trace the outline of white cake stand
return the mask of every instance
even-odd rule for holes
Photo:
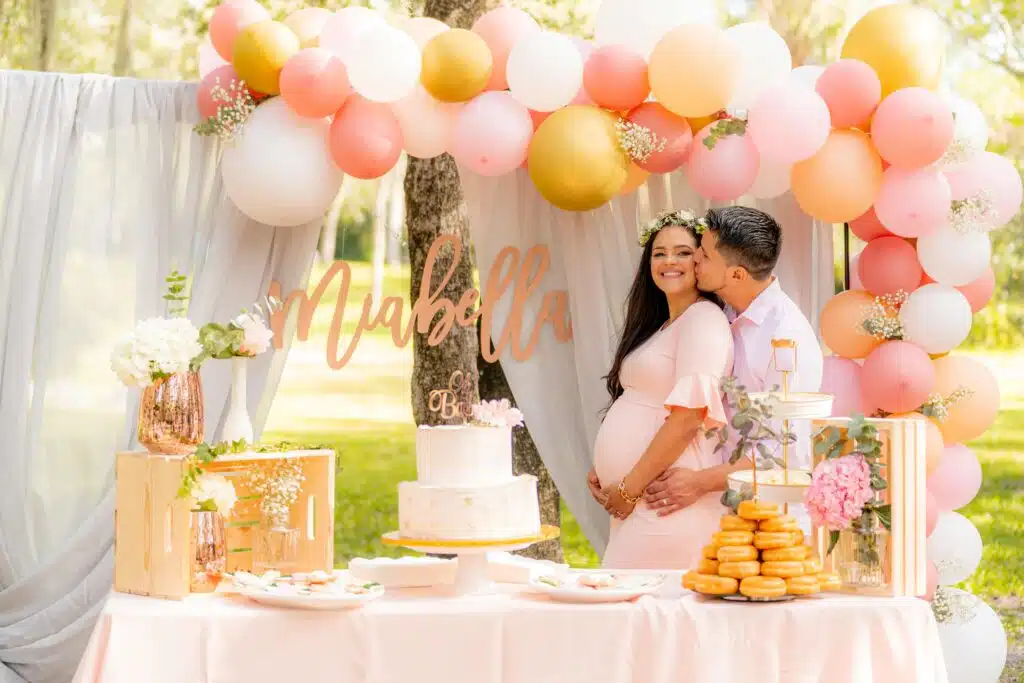
[[[458,556],[456,574],[452,589],[456,596],[487,594],[493,592],[493,582],[489,579],[487,553],[492,552],[510,552],[523,549],[533,544],[558,538],[560,532],[558,527],[545,525],[541,528],[541,533],[535,536],[512,539],[477,541],[467,541],[436,539],[420,539],[404,537],[397,531],[384,534],[381,541],[386,545],[406,547],[417,552]]]

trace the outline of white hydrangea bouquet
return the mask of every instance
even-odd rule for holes
[[[522,426],[524,423],[523,414],[506,399],[479,402],[472,406],[472,419],[474,423],[484,426],[501,427],[506,427],[510,428]]]
[[[234,485],[222,475],[203,473],[193,479],[188,494],[195,502],[197,510],[202,511],[217,512],[223,516],[229,516],[237,501],[237,497]]]

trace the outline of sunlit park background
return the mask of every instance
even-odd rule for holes
[[[378,542],[381,533],[396,527],[397,482],[415,478],[410,395],[411,349],[395,349],[387,332],[366,334],[352,360],[341,371],[330,371],[325,361],[325,337],[335,298],[334,289],[324,297],[308,341],[294,345],[270,414],[267,437],[334,444],[339,450],[341,471],[337,481],[336,544],[339,565],[352,557],[394,554]],[[1017,352],[1024,327],[1024,221],[1019,215],[1013,223],[993,235],[993,261],[997,283],[995,301],[976,316],[969,349],[992,367],[1002,388],[1002,411],[993,429],[971,445],[981,457],[985,475],[982,493],[964,512],[974,523],[984,538],[984,560],[967,587],[1001,612],[1011,642],[1010,658],[1003,681],[1024,681],[1024,404],[1024,354]],[[216,0],[0,0],[0,68],[99,73],[155,79],[196,80],[198,63],[197,50]],[[991,126],[989,149],[1013,159],[1020,168],[1024,158],[1024,2],[1012,0],[924,0],[947,24],[953,41],[947,86],[979,104]],[[312,279],[314,285],[330,260],[342,258],[352,262],[354,285],[349,294],[346,333],[351,333],[364,296],[409,296],[410,285],[402,239],[402,165],[379,181],[346,182],[328,217]],[[839,37],[875,1],[860,0],[686,0],[715,4],[724,25],[753,20],[766,20],[788,42],[795,65],[828,63],[838,57]],[[599,0],[513,0],[548,27],[589,38]],[[333,10],[349,4],[365,4],[383,12],[420,13],[423,0],[261,0],[278,19],[303,6],[324,6]],[[563,510],[562,542],[566,560],[576,566],[594,565],[598,560],[567,510]]]

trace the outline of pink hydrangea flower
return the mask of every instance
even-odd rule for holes
[[[864,506],[872,497],[870,468],[864,457],[858,454],[823,460],[813,471],[811,484],[806,493],[804,501],[812,521],[817,526],[837,531],[849,528],[851,522],[862,514]]]

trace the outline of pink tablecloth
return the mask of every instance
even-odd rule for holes
[[[179,602],[111,594],[74,683],[769,683],[947,683],[936,626],[928,604],[916,599],[875,599],[838,596],[778,604],[739,604],[713,602],[688,594],[641,598],[638,602],[607,605],[567,605],[505,586],[497,596],[449,599],[425,590],[395,591],[357,611],[314,612],[274,609],[219,596],[194,596]]]

